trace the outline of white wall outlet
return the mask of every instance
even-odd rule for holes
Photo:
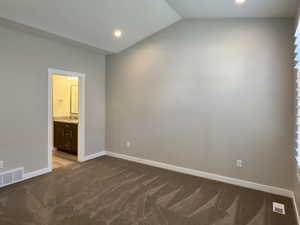
[[[131,146],[131,142],[127,141],[126,144],[126,148],[130,148]]]
[[[4,161],[0,161],[0,169],[4,168]]]
[[[243,161],[241,160],[237,160],[236,163],[236,167],[241,168],[243,167]]]

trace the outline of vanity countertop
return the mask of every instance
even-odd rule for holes
[[[79,123],[79,120],[75,118],[65,117],[57,117],[53,118],[53,121],[56,122],[68,123],[77,124]]]

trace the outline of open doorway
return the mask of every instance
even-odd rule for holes
[[[85,133],[84,106],[85,98],[84,94],[85,82],[85,75],[83,74],[72,72],[53,69],[49,69],[48,72],[48,137],[48,166],[51,170],[56,169],[74,164],[78,162],[84,161],[84,154],[85,150],[84,147]]]

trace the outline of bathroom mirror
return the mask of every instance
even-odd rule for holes
[[[79,114],[79,109],[78,104],[79,100],[78,95],[78,85],[71,85],[70,106],[70,107],[71,114]]]

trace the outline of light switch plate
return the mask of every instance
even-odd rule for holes
[[[2,161],[0,161],[0,169],[4,168],[4,162]]]

